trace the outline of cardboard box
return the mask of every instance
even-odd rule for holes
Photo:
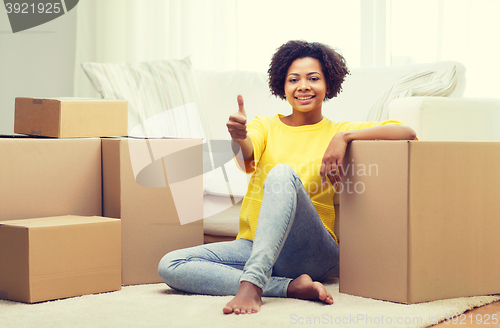
[[[341,194],[340,207],[342,220],[340,226],[342,238],[340,245],[340,292],[355,295],[403,303],[413,303],[459,297],[494,294],[500,293],[500,256],[500,203],[497,198],[500,193],[500,142],[354,141],[348,148],[344,162],[344,169],[347,173],[343,180],[344,190],[350,186],[350,192],[345,191]]]
[[[121,286],[120,235],[120,220],[100,217],[62,216],[54,217],[7,221],[0,221],[0,298],[17,301],[32,303],[87,294],[119,290]]]
[[[101,140],[97,138],[91,139],[58,139],[15,137],[0,137],[0,220],[9,220],[62,215],[102,216],[101,160]]]
[[[16,98],[15,103],[15,116],[14,133],[61,138],[127,136],[128,134],[128,105],[127,101],[96,99],[62,98],[46,99],[24,98]]]
[[[122,280],[124,285],[152,283],[162,282],[157,270],[159,262],[164,255],[173,250],[203,244],[203,215],[202,202],[203,192],[202,179],[203,165],[201,139],[146,139],[119,138],[115,139],[102,139],[103,173],[103,205],[104,216],[122,219]]]

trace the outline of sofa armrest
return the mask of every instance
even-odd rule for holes
[[[389,105],[389,119],[401,121],[415,130],[419,139],[425,141],[500,141],[500,99],[480,98],[459,98],[437,97],[410,97],[394,99]]]

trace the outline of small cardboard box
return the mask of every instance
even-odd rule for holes
[[[102,216],[101,140],[97,138],[87,139],[69,139],[31,138],[19,136],[15,137],[0,137],[0,220],[8,220],[65,215]]]
[[[128,135],[128,105],[127,101],[96,99],[64,98],[45,99],[27,98],[18,97],[15,101],[15,116],[14,133],[60,138],[125,136]]]
[[[500,203],[497,198],[500,193],[500,142],[434,142],[412,141],[354,141],[348,148],[344,161],[343,190],[340,201],[341,222],[340,227],[342,238],[340,245],[340,292],[359,296],[404,303],[415,303],[442,299],[500,293],[500,255]]]
[[[7,221],[0,221],[0,298],[17,301],[32,303],[95,293],[119,290],[121,286],[121,263],[120,220],[100,217],[65,216]]]
[[[157,270],[159,262],[164,255],[173,250],[203,244],[203,184],[203,163],[201,139],[152,139],[112,138],[102,140],[103,172],[103,215],[122,219],[122,280],[124,285],[155,283],[162,282]]]

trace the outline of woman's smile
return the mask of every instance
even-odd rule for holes
[[[311,96],[296,96],[295,99],[297,99],[298,102],[304,105],[304,104],[308,104],[308,103],[312,102],[313,98],[317,97],[313,95]]]

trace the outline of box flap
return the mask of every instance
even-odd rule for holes
[[[26,99],[35,100],[35,102],[44,101],[48,101],[53,100],[51,101],[68,102],[116,102],[125,103],[129,101],[124,100],[105,99],[99,98],[74,97],[40,97],[36,98],[28,97],[16,97],[16,99]]]
[[[84,224],[103,222],[118,220],[118,219],[107,218],[96,216],[81,216],[68,215],[64,216],[59,216],[40,218],[24,219],[16,220],[0,221],[0,225],[15,227],[36,228],[47,227],[62,226]]]

